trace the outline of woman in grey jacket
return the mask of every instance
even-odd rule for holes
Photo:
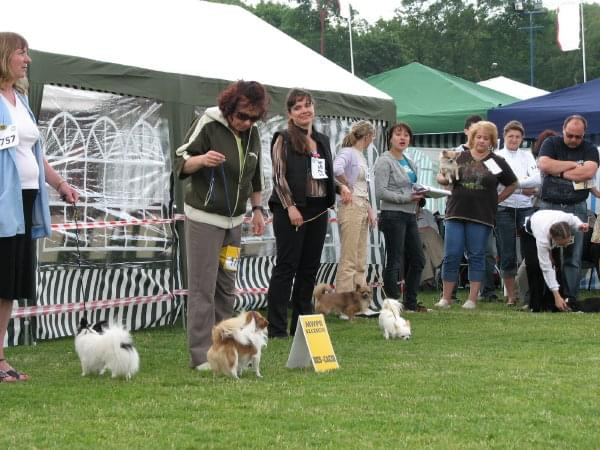
[[[413,185],[417,179],[416,168],[404,153],[412,139],[412,131],[409,125],[401,122],[392,126],[387,133],[389,150],[381,155],[375,164],[374,171],[376,197],[381,209],[379,226],[385,236],[386,252],[386,259],[383,273],[385,296],[397,299],[401,298],[402,294],[398,286],[400,280],[405,279],[405,291],[404,306],[407,310],[426,312],[427,308],[417,303],[417,291],[425,261],[416,218],[416,206],[424,195],[413,192]]]

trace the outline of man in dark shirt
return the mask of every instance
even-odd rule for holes
[[[543,175],[539,207],[541,209],[561,210],[575,215],[584,222],[588,220],[586,200],[591,186],[590,180],[594,180],[599,162],[598,149],[592,144],[584,139],[587,122],[585,118],[579,115],[573,115],[566,118],[563,125],[563,135],[547,138],[542,145],[539,154],[538,165]],[[562,289],[563,298],[577,299],[580,277],[581,258],[583,247],[583,233],[578,231],[574,233],[575,240],[573,244],[565,248],[564,253]]]

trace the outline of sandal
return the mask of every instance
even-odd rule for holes
[[[508,299],[506,305],[508,307],[512,307],[517,305],[518,301],[516,298],[512,298],[514,299]]]
[[[29,380],[29,376],[27,374],[20,372],[15,371],[17,370],[11,369],[5,372],[11,377],[15,378],[15,381],[27,381]]]
[[[13,383],[18,381],[18,378],[9,373],[10,372],[0,370],[0,382]]]

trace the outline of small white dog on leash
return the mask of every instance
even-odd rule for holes
[[[131,336],[122,326],[104,321],[91,325],[82,317],[75,341],[76,352],[81,362],[82,376],[96,373],[102,375],[108,368],[111,372],[113,378],[122,376],[129,380],[139,371],[139,355],[133,344]]]
[[[379,315],[379,325],[383,332],[384,339],[397,338],[406,340],[411,338],[411,325],[409,321],[401,317],[400,313],[402,312],[403,308],[402,304],[396,300],[392,299],[385,299],[383,302],[382,308]]]

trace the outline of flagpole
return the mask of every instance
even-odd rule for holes
[[[351,71],[353,75],[355,73],[354,68],[353,47],[352,35],[351,18],[351,11],[348,18],[349,35],[350,51]]]
[[[581,0],[580,3],[581,25],[581,32],[582,48],[582,52],[583,74],[583,79],[584,83],[587,82],[586,67],[586,63],[585,40],[584,22],[583,5],[583,0]]]

